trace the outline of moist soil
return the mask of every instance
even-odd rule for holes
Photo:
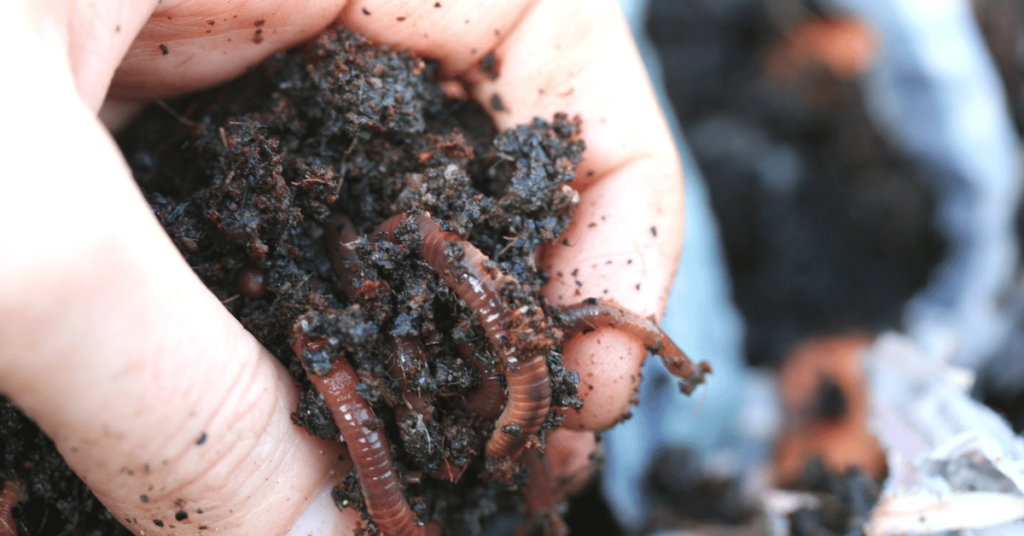
[[[319,436],[337,433],[289,348],[288,330],[302,314],[340,326],[338,344],[347,350],[394,444],[404,439],[388,405],[394,395],[377,344],[384,333],[408,333],[428,342],[434,364],[424,378],[441,400],[446,418],[427,426],[430,444],[444,445],[446,455],[479,452],[487,427],[448,402],[476,386],[480,375],[451,348],[461,340],[483,340],[480,329],[435,274],[384,244],[358,246],[371,278],[388,279],[394,295],[351,303],[340,291],[321,241],[322,222],[333,209],[349,214],[364,235],[393,213],[424,209],[483,250],[531,291],[547,277],[532,268],[536,246],[557,236],[569,216],[553,199],[564,176],[553,164],[561,156],[578,162],[582,146],[571,141],[577,125],[563,117],[498,135],[479,105],[447,98],[432,82],[435,66],[404,53],[373,48],[345,33],[275,57],[239,81],[206,93],[151,109],[118,138],[154,210],[192,266],[235,316],[288,367],[305,391],[295,421]],[[777,367],[791,344],[812,334],[898,327],[901,306],[925,281],[943,252],[943,241],[932,226],[933,198],[916,166],[890,149],[868,120],[857,82],[812,65],[793,83],[782,83],[765,73],[764,60],[786,35],[755,0],[681,2],[652,0],[648,28],[662,60],[668,94],[708,186],[724,244],[736,301],[747,323],[748,361]],[[15,509],[21,534],[128,534],[69,470],[48,439],[9,403],[1,403],[0,476],[25,482],[27,499]],[[523,504],[516,493],[486,485],[472,474],[457,486],[430,479],[409,488],[414,507],[427,519],[445,518],[452,533],[478,534],[492,517],[493,530],[516,528]],[[1008,90],[1019,128],[1024,112],[1020,42],[1024,41],[1024,2],[976,1],[976,10]],[[580,534],[621,534],[593,483],[571,506],[566,520]],[[843,533],[834,512],[856,512],[861,507],[851,498],[828,511],[804,512],[792,520],[795,533]],[[809,468],[807,488],[836,498],[870,488],[859,475],[824,475]],[[414,442],[398,458],[403,470],[427,466],[437,457]],[[265,278],[265,295],[254,299],[238,291],[239,276],[254,268]],[[574,404],[574,384],[553,355],[551,361],[561,405]],[[685,503],[687,491],[652,478],[651,489],[665,489],[661,505]],[[1023,396],[1001,401],[1004,413],[1024,415]],[[708,487],[723,484],[698,480],[687,488],[702,502]],[[744,508],[727,502],[702,510],[730,516]]]
[[[407,52],[380,47],[339,28],[292,52],[278,54],[240,81],[192,99],[167,105],[181,116],[180,121],[158,108],[124,132],[122,147],[153,210],[194,270],[249,332],[285,364],[304,391],[293,421],[324,440],[339,437],[330,413],[303,370],[327,373],[338,356],[346,356],[362,381],[356,390],[374,409],[380,428],[386,431],[412,507],[422,520],[441,524],[444,534],[481,534],[495,512],[520,513],[524,506],[518,490],[526,481],[526,471],[517,466],[485,467],[481,453],[494,425],[460,405],[481,383],[481,374],[457,347],[469,343],[477,360],[493,371],[496,362],[474,311],[469,310],[434,270],[418,259],[412,224],[398,227],[395,241],[376,240],[372,231],[393,214],[425,212],[488,255],[491,265],[519,282],[500,289],[510,309],[537,313],[535,345],[544,348],[552,381],[554,407],[580,407],[575,374],[562,368],[559,335],[541,320],[553,311],[539,293],[548,276],[535,268],[539,247],[559,237],[570,222],[578,196],[568,185],[584,150],[576,122],[562,115],[498,133],[481,107],[446,97],[435,81],[436,66]],[[327,219],[337,211],[348,216],[364,239],[351,245],[361,262],[350,276],[361,283],[350,298],[333,268],[324,236]],[[396,379],[388,342],[397,337],[418,339],[426,350],[426,360],[400,372],[419,397],[434,405],[432,420],[394,410],[409,404]],[[361,509],[372,533],[355,470],[334,493],[339,507]],[[446,463],[468,468],[456,485],[435,477]],[[324,344],[296,359],[293,349],[296,333]],[[560,415],[551,412],[544,426],[549,429],[560,425]],[[459,257],[463,252],[449,246],[448,256]]]
[[[509,309],[531,312],[551,378],[553,407],[580,407],[576,374],[561,367],[560,337],[555,311],[539,293],[549,276],[537,269],[538,247],[559,237],[571,220],[579,195],[569,186],[585,146],[577,139],[579,120],[560,115],[498,133],[480,105],[447,97],[435,82],[436,65],[407,52],[374,45],[358,35],[337,28],[290,52],[277,54],[239,80],[195,96],[151,107],[117,138],[153,211],[197,275],[245,327],[288,368],[303,392],[292,419],[314,436],[331,439],[340,433],[292,349],[296,333],[325,344],[302,356],[307,369],[325,372],[339,355],[347,356],[361,379],[357,392],[374,407],[379,428],[386,432],[412,508],[424,521],[439,523],[445,535],[483,534],[496,513],[513,529],[521,523],[526,507],[520,490],[528,473],[516,464],[485,468],[482,447],[495,425],[459,404],[481,384],[481,373],[457,348],[469,343],[474,357],[492,371],[497,360],[476,317],[433,270],[416,256],[418,246],[406,224],[398,228],[395,241],[373,240],[373,229],[394,214],[427,212],[447,230],[471,242],[490,258],[489,264],[517,281],[500,289]],[[0,476],[29,482],[26,499],[15,513],[24,534],[127,534],[64,464],[50,442],[12,406],[5,403]],[[338,211],[347,215],[364,238],[352,245],[362,264],[353,278],[363,280],[358,293],[349,299],[333,269],[324,236],[327,218]],[[416,338],[426,347],[426,363],[403,372],[419,396],[431,402],[435,412],[429,421],[393,409],[408,402],[389,370],[389,343],[393,337]],[[370,534],[377,532],[366,511],[354,469],[333,494],[338,507],[362,510]],[[434,477],[446,462],[467,469],[457,484]],[[543,447],[544,431],[560,425],[560,415],[550,412],[538,440]],[[493,60],[479,66],[486,75],[497,74]],[[550,530],[542,518],[533,531]]]

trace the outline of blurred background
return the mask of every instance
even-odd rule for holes
[[[663,327],[696,359],[707,359],[716,369],[705,391],[681,398],[655,359],[646,364],[640,403],[632,420],[604,435],[605,467],[601,480],[571,504],[567,519],[575,534],[737,534],[862,535],[880,494],[897,495],[885,477],[905,470],[891,465],[902,445],[879,433],[879,418],[886,410],[878,380],[905,349],[915,355],[918,370],[936,371],[927,387],[942,386],[939,405],[963,398],[965,430],[985,404],[1008,421],[1013,431],[981,431],[975,435],[1006,447],[1007,459],[1022,453],[1017,435],[1024,427],[1024,295],[1018,255],[1024,224],[1021,214],[1021,130],[1024,125],[1024,0],[619,0],[674,130],[684,165],[687,190],[687,245]],[[1024,529],[1010,517],[975,526],[1001,525],[1015,535]],[[913,416],[908,425],[927,430],[935,422]],[[959,498],[957,486],[947,482],[943,492]],[[920,533],[946,534],[956,523]],[[1000,490],[1023,496],[1020,488]]]

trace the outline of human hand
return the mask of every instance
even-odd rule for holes
[[[5,3],[0,10],[11,23],[0,38],[0,68],[18,77],[7,84],[10,139],[3,148],[7,170],[0,205],[0,367],[0,390],[28,413],[53,438],[66,459],[119,519],[133,518],[132,531],[154,533],[153,520],[164,520],[164,530],[195,530],[201,525],[225,534],[332,533],[355,526],[351,512],[338,513],[328,493],[346,469],[335,462],[338,446],[314,439],[289,421],[297,402],[296,388],[284,369],[231,317],[188,267],[154,219],[111,138],[96,119],[97,110],[108,124],[119,124],[145,101],[185,93],[228,80],[272,53],[316,35],[339,15],[344,25],[379,41],[410,48],[441,63],[442,76],[463,80],[473,97],[487,104],[497,92],[506,108],[493,116],[500,129],[563,111],[580,116],[588,149],[574,185],[581,193],[579,211],[566,239],[548,248],[542,267],[555,276],[546,292],[555,304],[592,296],[610,299],[643,315],[662,311],[682,242],[682,183],[675,151],[625,24],[613,2],[512,2],[484,7],[472,2],[312,2],[284,7],[262,0],[242,5],[164,0],[156,3]],[[550,435],[548,453],[561,476],[586,468],[595,430],[613,425],[629,405],[646,351],[624,335],[602,330],[573,340],[566,348],[566,367],[580,372],[584,410],[567,414],[566,426]],[[492,82],[474,67],[491,50],[499,60],[502,74]],[[260,44],[253,41],[256,20],[263,20]],[[178,511],[189,513],[188,521],[173,522]]]

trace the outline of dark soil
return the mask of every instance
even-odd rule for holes
[[[557,161],[578,162],[583,145],[572,140],[577,125],[563,117],[498,135],[478,104],[448,99],[433,83],[435,66],[404,53],[373,48],[354,37],[322,39],[293,53],[277,55],[240,81],[169,105],[182,119],[153,107],[118,139],[155,211],[191,265],[238,319],[290,369],[306,391],[294,419],[313,433],[327,437],[337,432],[293,355],[288,333],[304,314],[312,330],[329,328],[336,341],[324,357],[346,351],[363,380],[362,393],[375,407],[394,445],[402,471],[428,469],[440,459],[469,458],[474,464],[457,487],[429,478],[407,489],[423,519],[443,520],[447,534],[479,534],[492,516],[512,528],[523,508],[519,494],[479,480],[479,455],[489,425],[459,409],[455,400],[478,385],[479,373],[453,350],[460,341],[482,342],[481,329],[435,274],[388,243],[358,246],[370,280],[387,280],[394,294],[349,301],[340,291],[322,243],[322,223],[332,210],[348,213],[364,235],[395,212],[424,209],[475,244],[523,284],[515,299],[546,306],[534,293],[547,277],[532,267],[537,246],[557,236],[570,217],[560,187],[573,173]],[[897,325],[901,306],[922,284],[942,253],[942,242],[931,225],[932,199],[915,168],[888,148],[868,122],[857,85],[822,68],[806,70],[794,86],[768,78],[762,65],[770,49],[784,38],[755,0],[683,2],[652,0],[648,29],[663,59],[668,92],[707,181],[726,249],[736,300],[747,322],[747,356],[752,363],[778,364],[788,346],[807,335],[863,327],[880,329]],[[68,469],[47,438],[6,402],[0,429],[1,477],[25,481],[27,499],[16,511],[23,534],[128,534]],[[393,419],[394,385],[387,380],[381,337],[391,333],[412,335],[428,343],[432,366],[421,377],[443,410],[424,435]],[[569,522],[586,534],[618,534],[615,523],[593,523],[592,508],[602,508],[595,487],[570,508]],[[559,405],[576,405],[574,379],[553,351],[549,359]],[[340,495],[359,503],[355,477]],[[251,290],[254,270],[264,278],[262,295]],[[1012,99],[1020,119],[1024,105],[1018,84]],[[667,490],[665,504],[678,500],[674,490]],[[476,354],[491,359],[479,343]],[[486,74],[498,66],[481,65]]]
[[[790,531],[791,536],[863,536],[863,529],[880,494],[880,486],[858,468],[854,467],[841,474],[833,473],[828,470],[819,457],[808,462],[797,489],[814,493],[819,502],[818,506],[801,508],[789,515]]]
[[[356,299],[347,298],[330,264],[323,224],[334,211],[347,214],[364,236],[394,214],[428,212],[446,229],[470,241],[518,283],[502,286],[502,295],[510,309],[536,311],[541,319],[556,313],[538,293],[548,277],[535,266],[538,247],[557,238],[569,223],[579,196],[568,186],[585,146],[576,138],[579,123],[561,114],[498,134],[480,105],[448,98],[435,83],[436,66],[407,52],[377,46],[340,28],[288,53],[279,53],[238,81],[195,96],[152,107],[119,136],[119,142],[157,217],[196,273],[243,325],[287,367],[304,391],[293,421],[315,435],[334,439],[339,432],[292,350],[295,333],[327,342],[317,351],[304,352],[305,366],[314,371],[328,370],[339,354],[347,356],[362,381],[357,390],[371,405],[390,439],[400,474],[411,477],[405,491],[421,520],[439,522],[445,535],[482,534],[495,514],[522,519],[526,506],[519,492],[528,475],[519,465],[507,466],[509,483],[483,467],[483,445],[494,426],[458,404],[481,383],[480,372],[457,351],[457,345],[470,343],[477,358],[493,369],[495,361],[476,317],[433,270],[415,256],[418,248],[399,227],[397,243],[363,241],[353,246],[364,266],[358,276],[365,281]],[[127,534],[68,469],[49,441],[12,406],[5,404],[0,450],[4,455],[0,476],[28,482],[27,501],[16,514],[25,518],[23,534]],[[401,403],[401,392],[388,373],[388,342],[392,336],[414,337],[425,344],[428,365],[414,372],[418,395],[434,403],[434,420],[397,419],[392,408]],[[549,326],[546,354],[555,407],[579,407],[576,374],[562,368],[558,331]],[[360,508],[364,504],[354,470],[334,495],[339,507]],[[445,462],[469,468],[456,485],[430,476]],[[551,412],[543,429],[559,426],[561,417]],[[487,73],[498,69],[493,61],[480,67]]]
[[[461,407],[459,402],[480,384],[480,373],[456,348],[469,342],[480,360],[494,367],[484,334],[475,317],[438,274],[415,256],[420,246],[399,226],[396,242],[365,240],[353,246],[363,266],[353,278],[363,282],[353,299],[348,298],[331,265],[323,238],[325,222],[334,211],[348,215],[363,236],[395,213],[429,212],[447,230],[466,238],[519,283],[501,288],[510,309],[554,312],[538,293],[548,277],[534,266],[538,247],[559,237],[570,221],[578,196],[568,185],[583,151],[577,123],[561,115],[497,134],[480,106],[447,98],[434,82],[435,66],[406,52],[378,47],[348,32],[337,29],[290,53],[280,53],[240,81],[171,105],[184,118],[178,120],[157,107],[121,135],[122,146],[155,213],[194,270],[250,332],[285,364],[305,391],[293,419],[312,434],[329,439],[339,433],[292,350],[296,334],[326,343],[302,356],[306,369],[325,374],[342,354],[353,364],[362,382],[357,390],[371,405],[390,438],[400,474],[424,476],[405,490],[421,519],[441,523],[445,534],[480,534],[496,512],[520,512],[524,505],[516,489],[525,482],[526,472],[511,465],[511,483],[504,483],[484,467],[481,451],[494,425]],[[427,366],[411,372],[417,395],[434,403],[433,420],[395,417],[403,395],[388,368],[390,337],[413,337],[426,345]],[[576,375],[562,368],[556,331],[546,353],[557,407],[578,407]],[[340,506],[363,507],[355,471],[334,495]],[[430,477],[446,463],[470,467],[457,485]],[[557,427],[561,418],[552,412],[545,427]]]
[[[24,498],[11,512],[17,523],[19,535],[46,536],[68,535],[83,536],[130,536],[130,532],[119,523],[94,496],[85,484],[71,471],[51,440],[40,431],[37,426],[9,402],[0,398],[0,480],[17,479],[22,485]]]
[[[972,4],[978,23],[1004,85],[1008,101],[1018,132],[1024,132],[1024,0],[975,0]]]

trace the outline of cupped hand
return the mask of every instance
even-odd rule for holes
[[[501,129],[561,111],[580,116],[587,150],[574,185],[582,194],[578,212],[564,240],[547,248],[542,267],[554,276],[546,292],[555,303],[571,303],[587,297],[610,299],[644,316],[662,312],[682,243],[682,179],[672,142],[622,16],[613,1],[378,1],[164,0],[145,2],[35,2],[24,0],[0,4],[6,25],[0,36],[0,72],[5,73],[6,116],[0,209],[0,391],[36,420],[99,498],[136,533],[191,533],[201,526],[227,534],[332,534],[355,527],[351,512],[339,513],[328,493],[346,469],[337,462],[338,445],[316,440],[289,421],[298,396],[287,371],[238,324],[193,274],[151,214],[113,140],[99,119],[116,126],[150,100],[179,95],[226,81],[272,54],[316,35],[335,20],[378,41],[412,49],[440,62],[443,77],[461,81],[472,97],[486,104],[497,93],[505,108],[492,116]],[[566,426],[550,435],[548,453],[563,478],[584,471],[595,444],[592,431],[611,427],[627,409],[639,380],[639,364],[647,351],[617,333],[601,330],[575,339],[566,349],[566,367],[579,371],[584,410],[567,414]],[[498,61],[501,75],[491,81],[476,65],[491,51]]]

